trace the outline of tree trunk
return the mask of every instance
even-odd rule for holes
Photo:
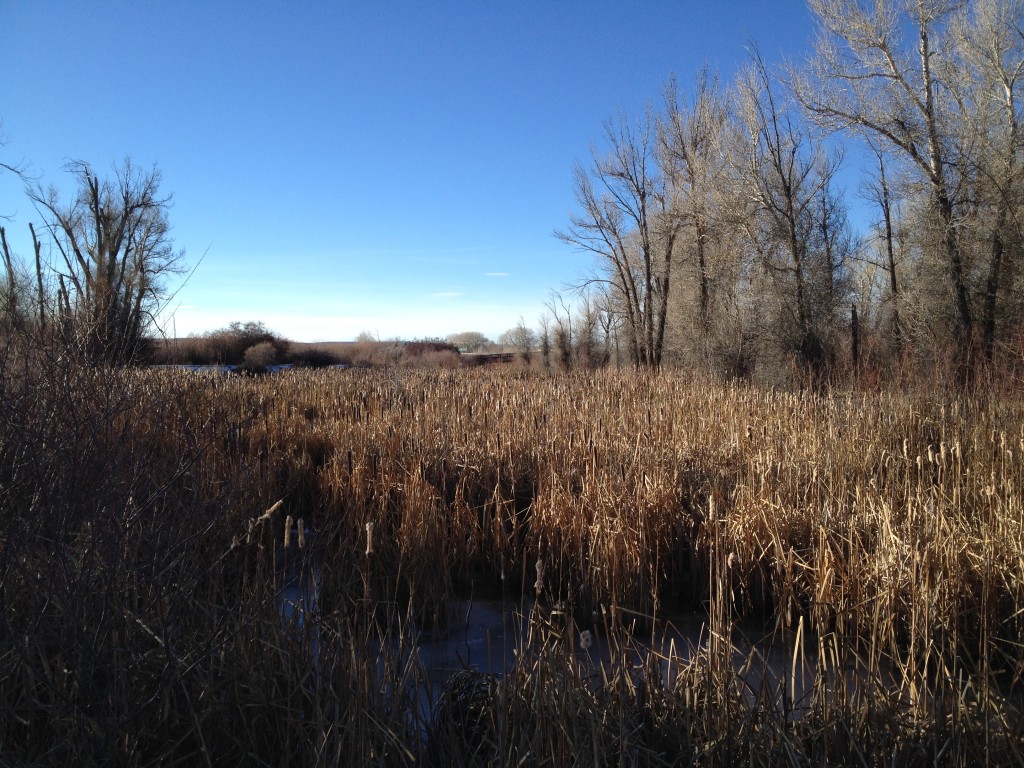
[[[851,305],[851,360],[854,377],[858,377],[860,365],[860,343],[859,326],[857,305],[855,303]]]

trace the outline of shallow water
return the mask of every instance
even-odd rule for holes
[[[818,645],[799,631],[779,630],[754,621],[734,624],[728,637],[712,637],[707,616],[699,613],[675,614],[644,625],[655,629],[631,632],[626,627],[610,639],[600,625],[589,627],[590,643],[583,647],[581,634],[571,620],[555,611],[537,609],[532,600],[517,602],[491,597],[449,601],[444,628],[431,630],[413,628],[405,638],[391,637],[389,653],[404,666],[412,660],[420,674],[416,675],[427,718],[452,675],[465,670],[503,676],[534,653],[527,633],[533,619],[533,632],[545,632],[549,641],[560,642],[596,687],[615,670],[626,670],[637,682],[651,670],[650,659],[656,659],[663,685],[672,689],[686,664],[698,656],[718,652],[729,656],[733,670],[741,676],[746,695],[751,701],[767,692],[772,698],[797,711],[818,677]],[[313,578],[304,589],[294,582],[282,589],[278,608],[285,619],[300,627],[318,611],[317,581]],[[846,670],[847,687],[856,686],[864,678],[864,671]],[[318,637],[312,636],[314,659],[318,654]]]
[[[518,606],[498,600],[461,600],[449,602],[449,622],[444,631],[419,632],[415,635],[418,658],[435,694],[454,673],[468,669],[494,674],[507,674],[516,662],[517,639],[520,635],[523,622]]]

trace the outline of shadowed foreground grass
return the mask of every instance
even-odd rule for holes
[[[735,765],[1011,765],[1024,763],[1021,687],[1024,626],[1024,402],[1008,394],[790,394],[664,375],[630,373],[551,377],[473,372],[321,371],[252,378],[80,368],[42,354],[31,362],[8,354],[0,387],[0,763],[14,765]],[[413,643],[417,630],[444,630],[447,600],[481,586],[540,597],[526,615],[515,668],[501,679],[468,670],[452,679],[433,709]],[[736,623],[753,617],[779,628],[791,665],[773,678],[755,672],[756,659],[737,656]],[[706,614],[708,629],[701,647],[667,658],[640,641],[678,610]],[[281,618],[281,590],[296,584],[317,584],[317,612],[302,622]],[[585,629],[612,645],[611,660],[600,664],[578,643]]]

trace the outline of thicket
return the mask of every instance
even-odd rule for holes
[[[448,341],[428,338],[402,341],[306,344],[291,342],[257,322],[235,323],[227,327],[199,336],[182,339],[154,340],[151,360],[159,364],[176,365],[233,365],[258,369],[277,364],[289,364],[301,367],[320,368],[343,364],[358,367],[381,367],[392,366],[434,368],[457,368],[461,363],[459,350]]]
[[[258,321],[236,322],[224,328],[214,330],[202,335],[181,339],[156,340],[155,360],[162,364],[235,365],[245,365],[247,352],[263,344],[260,356],[264,366],[286,361],[290,352],[290,342]]]

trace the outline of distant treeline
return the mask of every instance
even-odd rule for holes
[[[291,341],[269,329],[261,322],[232,322],[229,326],[202,335],[153,341],[149,359],[153,364],[176,365],[232,365],[254,370],[264,369],[274,365],[289,364],[302,367],[320,368],[338,365],[369,367],[396,365],[420,367],[456,367],[463,363],[457,346],[447,340],[431,339],[375,341],[302,343]]]

